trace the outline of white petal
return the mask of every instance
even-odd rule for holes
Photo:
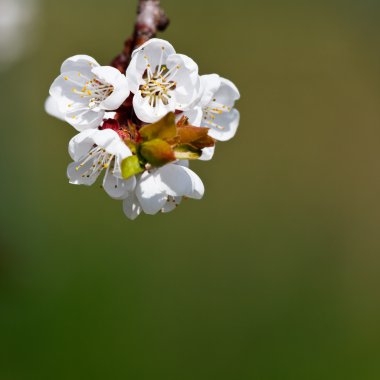
[[[154,108],[149,103],[149,97],[143,98],[140,92],[137,92],[133,99],[133,106],[137,117],[142,121],[148,123],[153,123],[159,120],[163,117],[170,112],[174,112],[176,107],[173,99],[169,100],[169,104],[165,105],[160,101],[158,103]]]
[[[116,115],[116,112],[105,112],[104,117],[104,119],[114,119]]]
[[[212,159],[214,155],[215,151],[215,146],[213,147],[209,147],[202,149],[202,154],[200,158],[199,159],[203,161],[208,161]]]
[[[151,65],[151,69],[154,71],[156,67],[160,64],[165,64],[169,56],[170,56],[176,53],[174,47],[167,41],[162,39],[154,38],[145,43],[135,51],[134,51],[132,56],[132,60],[139,56],[146,62],[147,62]]]
[[[133,192],[136,185],[136,181],[135,177],[131,177],[130,179],[126,180],[118,178],[111,174],[113,173],[108,172],[103,181],[103,187],[109,196],[114,199],[119,200],[125,199],[131,192]]]
[[[60,119],[58,120],[66,121],[64,113],[61,112],[56,101],[50,96],[46,99],[45,104],[45,111],[50,115],[54,117]]]
[[[232,108],[234,105],[236,100],[240,99],[240,95],[239,91],[235,85],[230,81],[224,78],[221,78],[221,84],[219,89],[215,94],[216,102]]]
[[[152,38],[146,42],[133,52],[132,57],[133,57],[140,51],[144,51],[146,55],[153,56],[160,56],[162,47],[164,47],[165,51],[164,52],[164,56],[166,57],[172,54],[175,54],[176,52],[173,46],[167,41],[162,39],[156,38]]]
[[[142,208],[134,192],[133,192],[129,194],[129,195],[123,202],[123,210],[125,214],[130,220],[134,220],[139,216],[142,211]]]
[[[103,66],[101,67],[96,67],[91,71],[103,82],[110,84],[115,88],[112,94],[101,103],[101,108],[108,110],[115,110],[119,108],[128,97],[130,93],[129,88],[128,82],[125,75],[121,74],[120,71],[113,67],[107,66]]]
[[[202,90],[203,90],[202,97],[200,102],[200,106],[203,107],[207,106],[212,100],[217,92],[220,88],[222,82],[220,76],[216,74],[212,74],[208,75],[203,75],[200,77]]]
[[[172,164],[168,164],[163,167],[158,169],[155,174],[156,180],[157,182],[161,182],[160,186],[164,191],[167,195],[176,197],[177,196],[185,196],[192,198],[199,199],[203,197],[204,192],[204,188],[203,184],[201,180],[194,172],[187,168],[179,165]]]
[[[90,109],[88,99],[81,97],[82,96],[74,91],[75,90],[80,91],[86,84],[87,79],[83,76],[78,76],[78,73],[74,72],[68,72],[68,73],[60,75],[53,83],[50,88],[50,94],[56,102],[60,111],[65,115],[65,120],[79,131],[91,128],[96,128],[100,125],[104,115],[104,110],[96,111]]]
[[[235,136],[240,120],[240,114],[238,110],[234,109],[233,108],[230,112],[226,112],[216,116],[215,120],[212,121],[221,128],[213,127],[210,129],[208,134],[215,139],[221,141],[225,141],[229,140]]]
[[[126,73],[126,77],[129,87],[130,91],[135,94],[138,92],[140,85],[141,85],[146,82],[143,79],[143,75],[146,69],[147,62],[142,58],[144,57],[137,54],[131,61],[127,69]]]
[[[87,130],[78,134],[71,139],[69,143],[69,153],[71,157],[74,161],[78,161],[87,155],[90,150],[94,144],[93,136],[97,130]]]
[[[89,73],[93,67],[95,67],[100,66],[97,61],[93,58],[87,55],[77,55],[67,59],[62,65],[61,68],[61,73],[64,73],[72,71],[78,71],[84,74],[85,73]]]
[[[95,112],[87,107],[80,107],[82,108],[77,107],[76,109],[66,113],[65,120],[77,130],[81,132],[81,131],[98,128],[102,123],[104,116],[104,111]]]
[[[131,151],[121,139],[117,133],[111,129],[101,130],[93,129],[95,130],[87,130],[80,133],[72,138],[69,144],[69,153],[74,161],[78,161],[88,154],[91,148],[95,145],[105,149],[107,153],[117,156],[118,159],[121,160],[132,155]]]
[[[89,160],[84,166],[80,166],[80,162],[74,162],[70,164],[69,165],[67,169],[67,175],[71,184],[79,185],[83,185],[90,186],[95,183],[100,173],[98,172],[94,173],[92,176],[88,177],[85,173],[89,170],[90,170],[93,164],[93,160]]]
[[[105,149],[107,153],[115,155],[121,159],[131,156],[132,154],[128,146],[124,143],[116,132],[110,129],[104,130],[96,130],[92,136],[94,144],[95,144]]]
[[[174,163],[177,165],[179,165],[184,167],[189,168],[189,160],[179,160]]]
[[[173,197],[169,200],[168,200],[164,206],[161,211],[164,213],[168,213],[176,209],[182,201],[182,197]]]
[[[84,98],[79,94],[74,91],[75,90],[80,91],[86,84],[87,79],[83,76],[79,76],[78,73],[79,72],[72,71],[59,75],[54,81],[50,88],[49,92],[51,96],[55,99],[61,111],[65,113],[71,110],[72,107],[76,107],[78,104],[83,106],[88,106],[88,100]]]
[[[166,202],[167,196],[164,192],[161,187],[161,183],[156,177],[155,173],[150,173],[146,172],[142,174],[141,178],[136,187],[136,195],[143,210],[147,214],[153,215],[157,213],[162,209]]]
[[[198,65],[190,58],[181,54],[174,54],[168,57],[167,64],[169,68],[179,65],[179,70],[170,78],[177,83],[176,89],[173,92],[175,96],[177,104],[177,109],[181,110],[185,110],[200,98],[201,90],[200,78],[198,72]]]
[[[185,116],[189,119],[189,123],[194,126],[201,126],[202,122],[203,115],[203,111],[201,107],[197,106],[199,107],[196,107],[184,112],[183,115]],[[182,115],[180,115],[178,119],[180,119],[180,118]]]

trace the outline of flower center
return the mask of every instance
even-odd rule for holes
[[[91,79],[78,72],[78,76],[85,78],[86,81],[83,87],[83,83],[79,83],[70,78],[66,77],[65,76],[65,80],[69,80],[74,83],[80,87],[80,89],[76,88],[72,88],[72,92],[78,95],[82,98],[88,98],[89,100],[88,106],[91,109],[98,107],[100,104],[102,102],[112,94],[114,90],[113,86],[96,78]],[[69,107],[74,105],[72,103]]]
[[[160,101],[165,105],[168,105],[171,98],[171,92],[176,89],[177,83],[172,80],[180,68],[179,64],[170,69],[165,65],[162,64],[162,58],[161,56],[160,64],[156,66],[155,71],[153,72],[150,65],[147,57],[145,56],[147,63],[147,67],[144,73],[143,78],[146,84],[140,85],[139,89],[141,94],[143,98],[148,97],[150,106],[154,107],[158,106]]]
[[[76,167],[76,172],[82,169],[84,170],[81,176],[85,179],[85,177],[90,178],[95,175],[98,176],[106,168],[106,173],[105,177],[107,176],[111,166],[113,166],[113,171],[117,165],[116,161],[118,160],[114,160],[115,157],[116,156],[106,152],[106,150],[98,146],[94,146],[88,153],[85,157],[83,161]]]
[[[214,98],[211,103],[207,106],[203,108],[204,117],[205,123],[212,127],[222,130],[225,128],[217,123],[216,120],[217,115],[220,115],[226,112],[230,112],[231,108],[227,106],[217,102]]]

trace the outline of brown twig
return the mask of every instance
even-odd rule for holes
[[[132,52],[151,38],[155,37],[158,31],[164,31],[169,24],[169,20],[160,6],[160,0],[139,0],[139,2],[136,21],[133,35],[126,41],[122,53],[117,56],[112,62],[112,66],[116,68],[124,74],[130,61]]]

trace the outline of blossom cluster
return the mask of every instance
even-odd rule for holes
[[[68,123],[79,132],[69,143],[69,153],[73,161],[66,171],[71,184],[91,186],[103,174],[102,186],[109,196],[123,202],[123,209],[127,217],[133,220],[143,212],[150,215],[174,210],[184,198],[202,199],[205,187],[198,175],[189,169],[189,160],[209,160],[213,157],[216,141],[226,141],[234,137],[239,123],[239,113],[234,107],[235,101],[239,99],[239,91],[233,83],[215,74],[199,76],[198,65],[190,58],[176,52],[171,44],[162,39],[151,39],[133,52],[131,60],[125,74],[110,66],[100,66],[91,56],[77,55],[66,60],[61,67],[61,73],[51,85],[50,94],[45,104],[46,112]]]

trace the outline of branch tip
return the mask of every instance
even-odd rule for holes
[[[123,51],[112,61],[111,65],[123,73],[125,72],[131,59],[132,52],[137,48],[156,36],[158,31],[162,32],[167,28],[170,22],[164,11],[160,5],[160,0],[139,0],[136,21],[133,34],[125,43]]]

